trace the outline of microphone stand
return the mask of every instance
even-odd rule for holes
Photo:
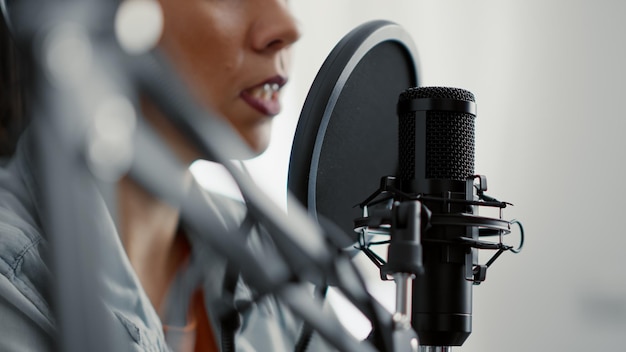
[[[372,322],[377,337],[375,343],[383,351],[394,351],[391,324],[391,316],[367,291],[360,275],[349,259],[342,255],[331,255],[332,249],[318,225],[313,222],[301,207],[294,206],[287,218],[264,193],[257,190],[253,182],[229,161],[223,151],[233,152],[238,155],[244,155],[248,152],[239,138],[226,138],[220,137],[234,133],[222,121],[208,114],[185,94],[186,88],[170,70],[167,65],[156,52],[138,59],[132,66],[139,85],[160,107],[173,122],[194,141],[202,152],[212,160],[223,164],[239,186],[249,209],[266,228],[275,241],[276,246],[296,276],[302,280],[316,282],[337,281],[340,289]],[[290,307],[301,314],[312,313],[307,309],[300,309],[303,307]],[[344,235],[332,236],[333,229],[326,229],[331,238],[342,238]],[[287,302],[295,303],[291,297],[278,294]],[[236,255],[229,259],[236,261]]]
[[[270,256],[258,257],[246,246],[246,234],[240,232],[240,229],[232,230],[225,227],[221,222],[217,212],[202,189],[191,189],[182,206],[181,219],[195,232],[203,234],[201,246],[209,246],[213,248],[236,266],[247,284],[255,288],[261,295],[274,294],[290,308],[295,314],[315,328],[330,344],[343,351],[364,351],[375,352],[374,348],[367,342],[359,342],[348,334],[334,317],[325,313],[320,302],[312,297],[307,287],[298,282],[293,281],[295,274],[293,266],[283,260]],[[144,156],[131,168],[131,176],[144,185],[154,194],[174,202],[181,202],[182,185],[178,182],[185,170],[150,127],[142,123],[135,139],[137,152]],[[160,160],[157,165],[153,160]]]

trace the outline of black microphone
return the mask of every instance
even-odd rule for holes
[[[462,221],[449,219],[474,213],[471,203],[474,197],[473,187],[474,169],[474,123],[476,112],[474,94],[463,89],[440,87],[419,87],[409,89],[400,94],[397,109],[399,120],[399,155],[398,176],[402,192],[421,201],[431,214],[428,228],[423,227],[421,231],[423,274],[417,275],[413,283],[411,323],[417,334],[420,346],[461,346],[471,333],[472,301],[472,270],[477,261],[476,249],[461,244],[463,240],[478,239],[478,229],[474,226],[464,226]]]

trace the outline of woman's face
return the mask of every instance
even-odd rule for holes
[[[289,47],[299,38],[300,34],[294,19],[291,15],[285,0],[160,0],[164,14],[164,30],[160,44],[199,100],[228,120],[254,151],[261,152],[266,148],[269,142],[272,118],[280,112],[280,92],[288,77]]]

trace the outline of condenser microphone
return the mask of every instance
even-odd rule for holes
[[[421,232],[423,273],[413,280],[411,323],[418,336],[419,346],[461,346],[471,333],[472,301],[472,266],[477,262],[476,250],[466,246],[455,244],[462,239],[478,239],[478,230],[471,226],[464,226],[459,222],[446,221],[446,217],[470,214],[474,212],[470,202],[473,198],[474,152],[474,120],[476,116],[475,96],[470,92],[462,89],[441,87],[420,87],[409,89],[400,94],[397,109],[399,120],[398,161],[398,176],[402,192],[421,201],[430,212],[430,225]]]

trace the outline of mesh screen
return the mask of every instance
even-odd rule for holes
[[[474,116],[470,114],[443,112],[429,112],[427,115],[426,134],[427,138],[426,149],[426,178],[439,179],[464,180],[468,177],[474,175]]]
[[[415,88],[410,88],[403,92],[399,97],[399,101],[411,100],[412,99],[429,98],[452,99],[475,102],[474,94],[464,89],[444,87],[413,87]]]
[[[415,179],[415,152],[416,134],[415,111],[399,116],[399,124],[398,128],[399,138],[399,148],[398,152],[399,168],[399,177],[403,180],[408,180]]]
[[[464,180],[474,174],[474,118],[473,114],[445,111],[426,111],[426,123],[425,178],[432,179]],[[416,141],[416,113],[412,111],[399,111],[399,143],[400,177],[408,181],[422,175],[415,175],[416,165],[415,145]],[[475,102],[474,95],[470,92],[462,89],[441,87],[418,87],[409,89],[402,93],[399,98],[400,102],[413,99],[429,98],[452,99]]]

